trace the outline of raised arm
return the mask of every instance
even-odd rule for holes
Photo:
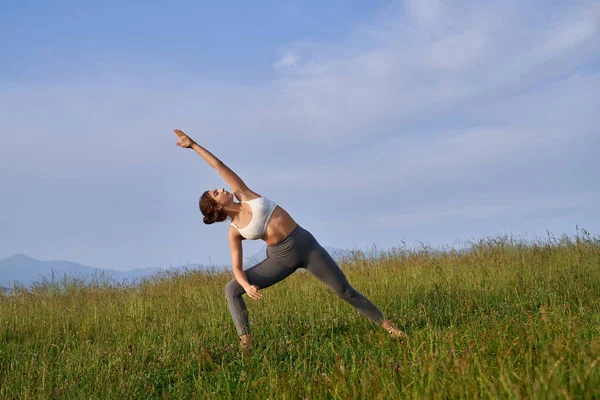
[[[181,147],[194,149],[193,150],[198,154],[211,166],[216,169],[219,174],[231,188],[233,194],[240,200],[249,200],[260,196],[248,188],[241,178],[219,159],[203,147],[199,145],[182,131],[178,129],[173,130],[180,140],[176,144]]]

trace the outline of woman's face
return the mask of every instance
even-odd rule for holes
[[[219,189],[215,189],[209,190],[209,194],[219,205],[223,206],[227,204],[232,201],[233,197],[232,193],[228,192],[223,188]]]

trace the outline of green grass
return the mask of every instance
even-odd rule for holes
[[[383,251],[378,259],[367,259],[358,252],[341,265],[351,283],[411,337],[407,343],[393,342],[384,330],[377,327],[306,272],[298,272],[273,287],[263,290],[263,298],[256,302],[247,298],[254,348],[248,357],[238,350],[238,339],[227,306],[224,288],[232,273],[185,272],[165,274],[135,287],[111,287],[105,284],[87,285],[72,281],[40,286],[0,297],[0,398],[253,398],[262,399],[533,398],[600,398],[600,238],[585,234],[533,243],[506,237],[489,238],[471,244],[465,252],[399,248]]]

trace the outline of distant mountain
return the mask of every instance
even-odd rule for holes
[[[58,282],[67,276],[88,281],[95,277],[100,280],[105,280],[119,282],[128,281],[132,281],[137,278],[147,277],[159,271],[159,268],[145,268],[126,271],[119,271],[115,270],[94,268],[72,262],[59,260],[55,261],[41,261],[23,254],[17,254],[4,260],[0,261],[0,286],[8,287],[12,287],[14,281],[25,286],[29,286],[35,282],[50,281],[53,279]]]
[[[59,260],[55,261],[43,261],[35,259],[24,254],[17,254],[0,261],[0,291],[4,288],[11,288],[15,282],[29,288],[34,282],[53,281],[61,281],[66,276],[88,282],[95,278],[100,281],[119,283],[125,282],[132,283],[141,279],[150,277],[166,269],[154,267],[120,271],[108,269],[95,268],[72,262]],[[242,266],[246,269],[266,259],[266,245],[260,250],[244,260]],[[208,266],[201,264],[187,264],[185,269],[208,269],[213,267],[217,270],[231,270],[231,265],[216,265]],[[349,255],[352,251],[328,247],[324,248],[337,260]]]

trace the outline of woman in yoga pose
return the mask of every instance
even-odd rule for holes
[[[282,280],[300,268],[306,269],[335,292],[340,297],[356,308],[360,313],[389,332],[392,337],[403,337],[407,336],[390,321],[384,318],[382,313],[376,306],[350,285],[340,268],[328,253],[317,241],[311,233],[300,226],[294,220],[285,210],[273,202],[249,189],[239,176],[217,158],[186,135],[182,130],[173,130],[178,138],[177,145],[184,148],[191,148],[216,170],[231,188],[231,193],[223,189],[206,190],[200,198],[199,205],[206,224],[224,221],[228,216],[231,221],[228,233],[234,278],[226,285],[225,290],[229,308],[239,337],[241,347],[248,350],[252,347],[250,337],[247,308],[242,296],[244,293],[253,300],[259,300],[262,296],[260,289],[264,289]],[[242,267],[242,243],[244,239],[254,240],[261,239],[267,243],[267,259],[244,271]]]

